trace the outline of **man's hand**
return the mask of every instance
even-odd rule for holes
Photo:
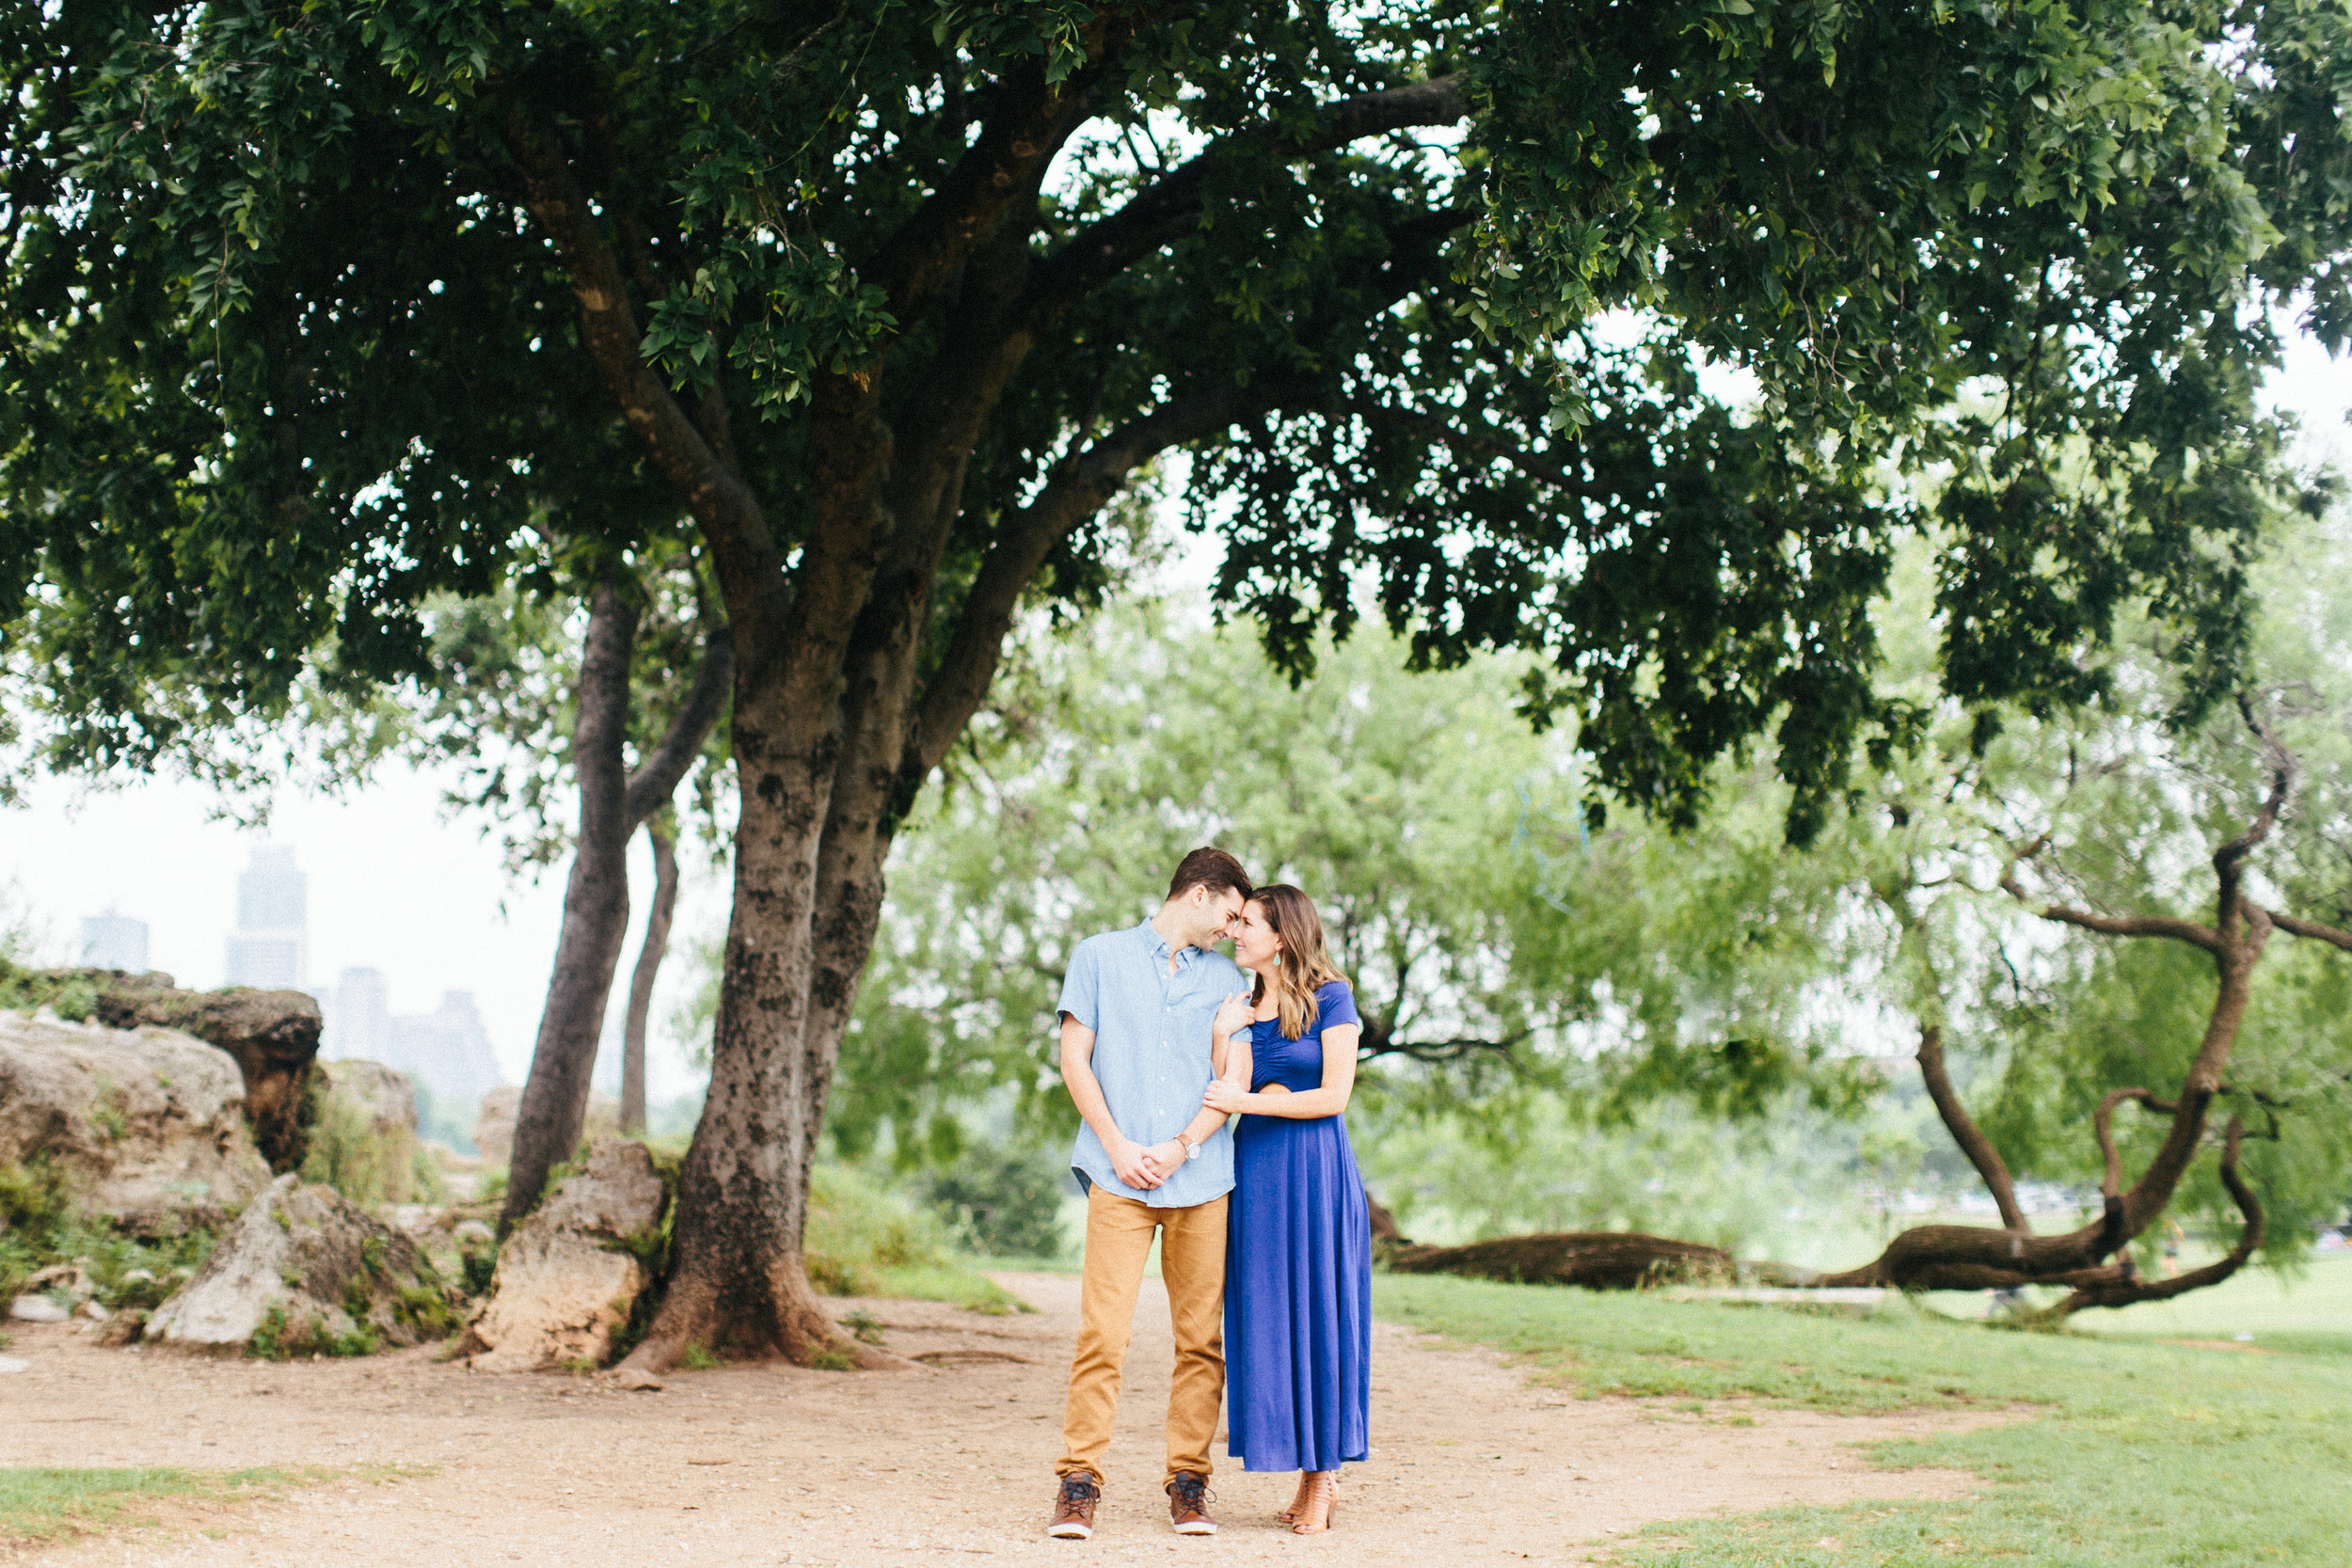
[[[1180,1139],[1172,1139],[1145,1149],[1142,1156],[1163,1181],[1188,1159],[1186,1148]]]
[[[1152,1190],[1163,1184],[1165,1176],[1153,1168],[1151,1150],[1123,1137],[1107,1148],[1116,1177],[1123,1184],[1136,1190]]]

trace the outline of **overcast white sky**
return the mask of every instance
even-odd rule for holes
[[[22,810],[0,809],[0,903],[27,908],[47,931],[46,958],[74,960],[80,917],[111,909],[150,922],[151,964],[199,989],[222,983],[225,939],[234,924],[234,880],[257,842],[292,846],[310,877],[310,978],[314,988],[330,985],[344,966],[373,966],[388,975],[394,1012],[428,1010],[447,990],[472,991],[510,1082],[522,1081],[560,923],[563,867],[532,882],[509,882],[479,820],[443,818],[436,779],[406,769],[388,769],[365,790],[344,801],[281,796],[267,837],[212,819],[213,797],[200,787],[158,779],[103,791],[53,781],[38,785]],[[694,1086],[680,1046],[661,1026],[694,976],[685,943],[720,932],[725,916],[724,873],[698,863],[691,869],[657,1010],[648,1086],[657,1101]],[[2271,395],[2303,418],[2311,451],[2352,469],[2352,365],[2331,361],[2312,340],[2298,339]],[[1193,541],[1191,557],[1169,563],[1171,581],[1197,588],[1213,573],[1214,545]],[[652,871],[642,843],[632,846],[633,920],[641,923]],[[621,979],[637,947],[633,932]]]

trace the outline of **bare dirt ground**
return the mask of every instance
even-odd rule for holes
[[[1847,1418],[1767,1410],[1681,1413],[1650,1402],[1578,1400],[1530,1382],[1498,1357],[1380,1323],[1375,1330],[1372,1460],[1346,1471],[1332,1533],[1294,1538],[1274,1518],[1294,1480],[1223,1469],[1212,1481],[1224,1532],[1211,1540],[1172,1536],[1159,1490],[1170,1338],[1159,1282],[1146,1280],[1098,1531],[1086,1544],[1043,1540],[1078,1289],[1067,1275],[997,1275],[1040,1311],[998,1319],[928,1303],[841,1301],[882,1319],[896,1352],[945,1354],[938,1364],[906,1373],[832,1373],[762,1366],[676,1373],[662,1392],[623,1393],[605,1380],[556,1374],[496,1377],[433,1361],[429,1348],[363,1360],[282,1365],[103,1350],[62,1327],[22,1325],[12,1353],[34,1365],[0,1382],[0,1465],[413,1466],[401,1481],[338,1481],[226,1508],[177,1505],[153,1528],[24,1554],[20,1560],[65,1564],[358,1565],[659,1563],[899,1565],[978,1561],[1165,1560],[1173,1552],[1250,1562],[1315,1556],[1379,1565],[1583,1560],[1595,1546],[1646,1522],[1809,1503],[1961,1496],[1978,1484],[1963,1471],[1872,1469],[1852,1445],[2003,1421],[2004,1413]]]

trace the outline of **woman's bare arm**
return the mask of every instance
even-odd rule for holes
[[[1343,1114],[1351,1097],[1361,1029],[1358,1023],[1329,1027],[1321,1033],[1324,1065],[1321,1086],[1311,1090],[1283,1094],[1244,1092],[1223,1076],[1211,1084],[1203,1100],[1212,1110],[1304,1119],[1321,1118]]]

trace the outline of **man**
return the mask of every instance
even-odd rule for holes
[[[1178,1533],[1213,1535],[1206,1486],[1224,1384],[1222,1321],[1228,1197],[1233,1184],[1232,1143],[1223,1114],[1203,1108],[1202,1094],[1213,1078],[1211,1022],[1223,999],[1248,988],[1233,961],[1210,950],[1240,917],[1251,886],[1239,862],[1223,851],[1204,847],[1184,857],[1159,911],[1136,927],[1089,937],[1073,951],[1058,1004],[1061,1075],[1084,1121],[1072,1154],[1073,1169],[1088,1196],[1082,1320],[1070,1379],[1058,1495],[1048,1535],[1070,1540],[1090,1537],[1140,1282],[1157,1231],[1175,1340],[1175,1360],[1167,1423],[1168,1465],[1164,1486]]]

